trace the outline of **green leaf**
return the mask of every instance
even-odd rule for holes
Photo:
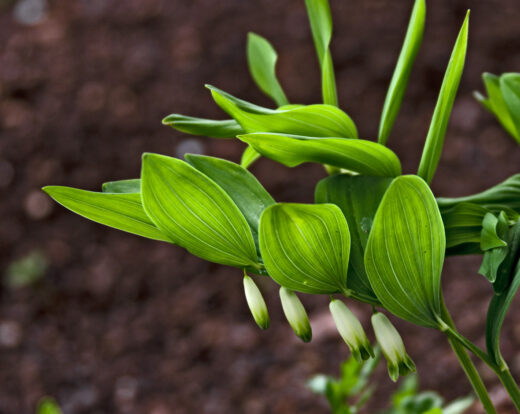
[[[321,104],[295,107],[291,109],[275,110],[261,107],[236,98],[229,94],[207,84],[217,105],[240,124],[247,133],[262,132],[274,132],[317,137],[338,137],[357,138],[356,126],[347,114],[335,106]]]
[[[520,262],[518,258],[518,244],[513,255],[517,259],[509,267],[509,271],[510,279],[505,289],[500,292],[496,292],[490,303],[487,316],[486,327],[486,343],[489,355],[493,358],[494,362],[501,366],[503,362],[499,346],[501,328],[508,310],[520,286]],[[516,238],[519,239],[518,234],[520,231],[520,221],[511,229],[517,234]]]
[[[244,216],[251,230],[255,244],[258,248],[258,232],[260,216],[264,209],[271,205],[275,204],[274,200],[255,177],[248,171],[239,165],[226,160],[213,157],[198,155],[186,154],[185,158],[187,162],[212,180],[226,192]]]
[[[500,78],[497,76],[490,73],[484,73],[482,76],[486,89],[489,98],[487,99],[476,92],[475,96],[490,112],[494,114],[507,132],[514,137],[518,136],[517,130],[509,113],[509,110],[504,100],[500,85]]]
[[[241,157],[240,165],[244,168],[248,168],[261,156],[255,149],[248,145],[244,151]]]
[[[311,205],[301,204],[282,203],[273,205],[264,210],[260,222],[260,247],[265,266],[270,276],[280,285],[293,290],[306,293],[330,293],[346,291],[347,274],[350,249],[350,236],[347,223],[341,211],[337,206],[330,204]]]
[[[365,255],[365,267],[372,287],[378,298],[385,308],[401,318],[422,326],[438,327],[441,303],[440,280],[445,250],[445,236],[443,222],[434,197],[425,181],[417,176],[402,176],[395,179],[386,192],[378,208],[367,243]]]
[[[305,0],[305,2],[309,19],[313,38],[322,74],[322,86],[323,102],[332,105],[337,106],[337,97],[332,59],[329,48],[330,43],[332,36],[332,18],[328,0]]]
[[[102,193],[140,193],[140,189],[141,183],[140,179],[125,179],[127,180],[122,180],[103,183],[102,188]]]
[[[464,202],[473,203],[487,208],[494,212],[499,212],[502,210],[513,210],[520,213],[520,174],[515,174],[504,181],[482,192],[468,196],[453,198],[437,198],[437,203],[441,209],[446,209]]]
[[[512,228],[508,230],[506,235],[504,237],[507,243],[507,254],[498,266],[496,273],[496,279],[492,286],[496,294],[501,294],[506,291],[510,284],[513,276],[511,273],[513,271],[515,264],[519,259],[520,247],[520,222],[516,222]]]
[[[507,242],[502,239],[507,231],[508,226],[507,221],[507,217],[505,213],[501,212],[498,218],[491,213],[487,213],[484,217],[482,224],[481,241],[481,249],[484,251],[499,247],[507,246]]]
[[[429,129],[418,170],[418,175],[422,177],[427,183],[431,182],[438,164],[441,154],[448,123],[453,105],[460,81],[464,65],[467,47],[469,22],[469,11],[468,11],[454,47],[444,78]]]
[[[253,33],[249,33],[247,43],[247,56],[250,73],[258,86],[261,90],[275,101],[278,106],[286,105],[289,103],[277,79],[275,69],[278,56],[272,45],[263,37]]]
[[[500,81],[500,89],[514,126],[514,131],[517,133],[513,135],[520,144],[520,73],[508,73],[501,76]]]
[[[140,194],[130,193],[101,193],[88,191],[74,188],[59,186],[49,186],[42,188],[46,193],[61,205],[81,216],[98,223],[137,235],[157,240],[172,242],[167,235],[161,232],[148,217],[143,208]]]
[[[393,179],[388,178],[374,177],[362,175],[354,176],[343,174],[322,179],[315,189],[315,203],[331,203],[339,206],[349,224],[351,239],[351,249],[347,282],[347,288],[354,291],[357,299],[373,303],[378,301],[366,274],[364,262],[364,254],[373,219],[383,195]]]
[[[329,165],[368,175],[393,177],[401,174],[401,168],[399,159],[393,152],[383,145],[368,140],[337,138],[317,138],[284,134],[266,133],[255,133],[238,136],[238,138],[252,146],[256,151],[265,156],[289,167],[293,167],[306,162],[315,162]]]
[[[52,398],[48,397],[43,397],[38,404],[37,410],[37,414],[62,414],[62,412],[59,406],[56,401]]]
[[[244,132],[243,128],[233,119],[227,120],[213,120],[187,116],[179,114],[171,114],[163,119],[162,123],[175,129],[188,134],[218,138],[234,138],[235,136]]]
[[[212,180],[184,161],[156,154],[143,154],[143,163],[141,176],[142,182],[142,198],[145,211],[155,224],[175,242],[195,255],[212,262],[244,268],[248,266],[259,268],[254,241],[246,219],[228,194]]]
[[[416,0],[410,19],[405,39],[388,89],[383,108],[379,127],[378,142],[385,145],[388,139],[401,105],[415,58],[422,42],[426,10],[425,0]]]

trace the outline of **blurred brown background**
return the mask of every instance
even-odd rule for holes
[[[320,100],[318,68],[302,0],[275,1],[209,0],[0,0],[0,317],[0,414],[31,413],[42,395],[55,396],[67,414],[138,413],[156,414],[179,413],[327,413],[325,402],[305,389],[305,381],[315,373],[337,374],[339,364],[348,354],[328,315],[327,298],[303,297],[315,331],[312,343],[305,346],[296,339],[282,316],[275,284],[263,282],[273,326],[264,333],[256,328],[244,302],[240,271],[206,263],[173,246],[142,239],[91,223],[52,203],[39,189],[46,184],[60,184],[95,190],[105,181],[138,177],[141,153],[147,151],[175,155],[197,151],[238,161],[243,146],[239,142],[188,137],[160,125],[162,117],[172,112],[219,118],[223,116],[202,84],[210,83],[244,99],[270,106],[248,75],[245,56],[246,33],[251,30],[269,38],[280,55],[278,74],[291,102],[314,103]],[[518,0],[429,0],[425,38],[390,143],[402,159],[405,171],[414,173],[451,49],[467,8],[472,9],[468,60],[448,132],[442,161],[433,186],[437,195],[462,195],[489,187],[519,170],[520,148],[472,98],[472,90],[482,90],[481,72],[520,71],[520,4]],[[355,1],[331,0],[335,26],[332,46],[341,107],[355,119],[362,137],[375,138],[384,95],[403,39],[412,1],[365,0]],[[399,322],[409,352],[416,362],[423,387],[437,390],[450,400],[471,390],[443,336]],[[483,344],[483,322],[491,288],[476,272],[479,262],[473,258],[448,259],[443,277],[447,301],[464,333]],[[264,159],[251,168],[277,200],[311,202],[315,183],[325,175],[321,167],[308,165],[291,170]],[[504,328],[503,348],[515,376],[520,379],[520,318],[515,303]],[[510,411],[507,397],[487,370],[483,372],[502,413]],[[383,406],[392,386],[381,366],[376,406]],[[351,304],[368,329],[369,307]]]

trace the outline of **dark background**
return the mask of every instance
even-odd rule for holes
[[[161,125],[161,118],[171,112],[218,118],[223,116],[202,84],[210,83],[237,96],[263,105],[272,105],[255,87],[247,72],[245,53],[246,32],[253,31],[269,38],[280,55],[278,74],[290,101],[308,104],[320,101],[319,72],[302,0],[277,1],[211,0],[0,0],[0,293],[0,414],[31,413],[42,395],[57,397],[66,414],[137,413],[327,413],[325,402],[305,389],[305,381],[315,373],[337,374],[339,364],[348,354],[328,315],[327,297],[303,297],[315,332],[312,344],[299,343],[282,317],[276,285],[261,280],[273,321],[270,330],[261,333],[252,322],[242,292],[242,279],[239,270],[206,263],[176,247],[135,237],[91,223],[52,203],[39,189],[42,185],[59,184],[95,190],[105,181],[138,177],[142,151],[177,155],[196,150],[237,161],[243,148],[239,142],[188,137]],[[520,4],[518,0],[429,0],[425,37],[399,117],[389,143],[402,159],[405,172],[415,171],[450,52],[467,8],[472,8],[467,64],[451,120],[443,156],[433,186],[436,195],[461,195],[484,189],[519,171],[520,148],[472,98],[472,90],[482,90],[481,72],[520,71]],[[383,101],[405,31],[412,1],[331,1],[336,32],[332,45],[341,107],[356,121],[362,138],[374,138]],[[409,352],[416,362],[423,387],[437,390],[449,399],[469,393],[470,388],[445,339],[438,333],[398,322]],[[483,323],[491,288],[477,273],[478,261],[474,258],[447,259],[442,283],[448,304],[463,332],[483,345]],[[319,166],[307,165],[290,170],[264,158],[251,169],[279,201],[312,202],[314,184],[325,175]],[[503,349],[514,375],[520,379],[520,317],[515,303],[503,331]],[[501,414],[512,412],[505,394],[489,370],[482,371]],[[392,386],[381,365],[376,405],[383,407]],[[11,264],[27,257],[48,263],[33,271],[13,271]],[[370,308],[350,302],[368,330]],[[17,282],[18,275],[33,274],[34,282]]]

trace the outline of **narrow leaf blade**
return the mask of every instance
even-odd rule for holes
[[[508,73],[501,76],[500,81],[500,89],[512,121],[514,128],[511,128],[512,134],[519,144],[520,142],[520,73]]]
[[[140,193],[140,189],[141,183],[140,179],[128,179],[124,180],[114,181],[103,183],[102,188],[102,193]]]
[[[217,138],[232,138],[244,132],[243,128],[233,119],[227,120],[214,120],[187,116],[179,114],[171,114],[163,119],[162,123],[175,129],[182,132],[193,135]]]
[[[401,105],[415,58],[422,42],[426,10],[425,0],[416,0],[411,16],[404,42],[388,89],[383,108],[379,127],[378,142],[385,145],[388,139]]]
[[[418,175],[429,184],[432,180],[441,156],[444,140],[451,112],[462,74],[464,65],[467,47],[469,23],[469,10],[465,19],[457,39],[445,74],[424,147],[418,171]]]

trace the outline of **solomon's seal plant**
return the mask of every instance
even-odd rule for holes
[[[262,91],[274,100],[275,108],[267,108],[242,100],[213,86],[206,85],[215,102],[230,118],[221,121],[176,114],[168,115],[162,123],[182,132],[218,138],[235,138],[247,144],[240,164],[207,156],[187,154],[183,160],[157,154],[143,154],[140,178],[104,183],[101,193],[53,185],[43,189],[61,205],[93,221],[144,237],[174,244],[207,261],[242,269],[246,300],[259,327],[267,328],[269,320],[266,304],[251,275],[269,277],[279,285],[283,310],[293,330],[303,341],[311,340],[311,329],[305,309],[295,293],[339,295],[371,305],[373,312],[373,329],[387,362],[392,380],[415,369],[396,330],[381,310],[415,324],[445,333],[487,413],[495,412],[483,382],[468,354],[469,350],[489,366],[501,380],[515,404],[520,409],[520,392],[501,354],[499,345],[500,329],[508,309],[520,285],[520,174],[481,193],[457,198],[436,198],[429,187],[440,159],[450,114],[463,70],[468,39],[469,13],[464,20],[449,60],[416,174],[402,175],[400,160],[387,144],[406,89],[408,78],[422,39],[425,17],[425,0],[416,0],[402,49],[384,102],[377,140],[359,139],[355,123],[338,105],[331,51],[332,20],[327,0],[305,0],[321,72],[323,103],[308,105],[290,103],[276,76],[277,53],[267,40],[253,33],[248,36],[247,55],[251,75]],[[457,332],[442,297],[441,276],[445,255],[478,254],[484,257],[480,271],[492,284],[493,294],[486,322],[486,351]],[[277,203],[247,168],[262,156],[292,167],[309,162],[322,164],[330,176],[316,185],[315,204]],[[489,98],[478,95],[484,106],[496,115],[510,134],[518,139],[520,113],[518,75],[506,74],[499,78],[488,75],[484,77]],[[342,337],[358,360],[370,359],[374,354],[363,327],[342,301],[332,298],[330,309]]]

